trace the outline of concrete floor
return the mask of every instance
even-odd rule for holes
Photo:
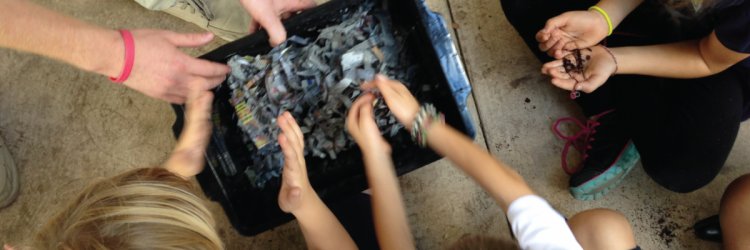
[[[563,92],[552,87],[538,72],[540,66],[505,19],[497,0],[428,0],[429,5],[447,18],[455,29],[455,39],[460,47],[475,92],[469,103],[478,131],[477,144],[485,146],[497,157],[517,168],[535,190],[568,216],[588,208],[605,207],[622,211],[635,227],[637,241],[645,249],[715,249],[720,245],[695,240],[690,229],[693,222],[716,212],[723,188],[734,178],[749,171],[750,159],[748,155],[750,128],[746,123],[742,128],[734,150],[721,174],[707,187],[689,194],[671,193],[652,182],[640,168],[633,171],[624,183],[600,201],[588,202],[575,201],[566,190],[567,178],[559,166],[559,152],[564,144],[551,134],[548,127],[555,118],[578,114]],[[166,103],[150,99],[134,91],[109,83],[105,77],[79,71],[69,66],[40,57],[0,49],[0,134],[5,140],[20,170],[22,180],[21,193],[14,205],[0,211],[0,242],[21,244],[86,185],[95,179],[110,176],[128,169],[161,164],[175,143],[169,129],[175,117]],[[502,212],[486,194],[444,159],[400,178],[415,238],[419,249],[436,249],[445,247],[465,234],[491,234],[501,237],[510,237]],[[184,32],[199,31],[197,27],[162,13],[147,11],[132,1],[116,0],[36,0],[41,4],[87,21],[112,28],[161,28]],[[303,249],[304,242],[295,221],[254,237],[242,237],[231,228],[218,205],[212,204],[212,209],[220,220],[220,231],[229,249]],[[200,55],[224,43],[218,40],[203,48],[186,50],[192,55]]]

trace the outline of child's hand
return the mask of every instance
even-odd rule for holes
[[[361,96],[353,103],[348,112],[346,124],[347,130],[365,154],[372,153],[390,153],[390,146],[383,138],[375,122],[373,112],[373,102],[375,99],[374,95],[368,93]]]
[[[548,20],[544,28],[537,33],[536,38],[539,43],[540,50],[547,52],[547,54],[557,59],[561,59],[565,55],[565,51],[570,51],[574,49],[581,49],[594,46],[605,38],[609,32],[609,27],[606,20],[602,15],[594,11],[569,11]]]
[[[308,199],[317,196],[317,195],[310,185],[307,172],[304,156],[304,139],[301,131],[298,125],[290,113],[285,112],[277,118],[277,123],[283,132],[278,137],[279,143],[282,149],[284,156],[284,166],[282,176],[282,184],[278,199],[279,206],[284,212],[293,213],[301,209]]]
[[[412,94],[408,90],[405,85],[397,81],[389,79],[385,76],[379,74],[372,81],[362,85],[362,89],[369,89],[376,88],[380,91],[390,110],[400,123],[402,123],[410,131],[414,119],[419,110],[419,104]]]
[[[580,50],[580,56],[573,51],[565,55],[562,59],[549,62],[543,65],[542,73],[552,77],[551,82],[558,87],[567,90],[578,90],[590,93],[594,91],[608,80],[609,77],[616,73],[617,69],[617,63],[614,54],[609,53],[608,49],[602,46],[595,46],[590,48]]]
[[[213,94],[209,91],[195,93],[187,102],[187,108],[185,116],[185,125],[172,154],[165,164],[165,167],[171,172],[186,178],[193,177],[202,171],[205,161],[204,157],[211,133],[211,124],[210,120],[212,109]]]

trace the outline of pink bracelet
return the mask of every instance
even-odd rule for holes
[[[125,62],[123,70],[121,74],[117,77],[110,77],[110,80],[115,83],[121,83],[125,82],[128,78],[132,70],[134,64],[135,48],[134,40],[132,34],[127,30],[123,29],[119,31],[123,39],[125,47]]]

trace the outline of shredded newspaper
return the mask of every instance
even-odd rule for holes
[[[373,79],[377,73],[408,83],[413,77],[415,66],[410,66],[403,50],[403,39],[393,33],[390,19],[384,11],[374,10],[371,3],[343,19],[341,24],[322,29],[318,37],[314,39],[292,36],[288,40],[265,55],[232,57],[228,63],[232,70],[227,80],[233,93],[230,102],[235,108],[239,126],[245,133],[245,142],[252,145],[257,151],[253,157],[253,166],[245,170],[245,174],[261,189],[271,179],[279,176],[283,165],[283,155],[277,141],[279,130],[276,124],[276,116],[288,110],[298,122],[305,137],[305,154],[321,158],[335,159],[339,153],[351,147],[353,143],[345,131],[346,114],[353,101],[362,94],[360,84]],[[391,114],[382,99],[375,101],[375,119],[384,136],[394,137],[402,127]]]

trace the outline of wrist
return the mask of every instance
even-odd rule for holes
[[[609,48],[613,56],[616,58],[618,65],[617,69],[616,74],[633,74],[635,73],[633,69],[630,65],[629,63],[628,48],[626,47],[618,47],[614,48]]]
[[[82,56],[81,61],[78,65],[83,69],[92,72],[111,77],[120,75],[125,63],[125,47],[123,38],[118,31],[107,29],[96,30],[88,40],[92,42],[86,48],[81,48],[80,53]]]
[[[607,36],[609,36],[613,33],[614,25],[608,12],[603,8],[596,5],[595,5],[591,7],[587,10],[593,15],[595,15],[599,17],[599,24],[602,29],[606,31]]]
[[[293,214],[297,219],[304,219],[312,217],[315,217],[317,213],[315,212],[321,205],[326,206],[317,194],[312,187],[307,186],[301,191],[302,195],[302,200],[300,206],[289,213]]]

